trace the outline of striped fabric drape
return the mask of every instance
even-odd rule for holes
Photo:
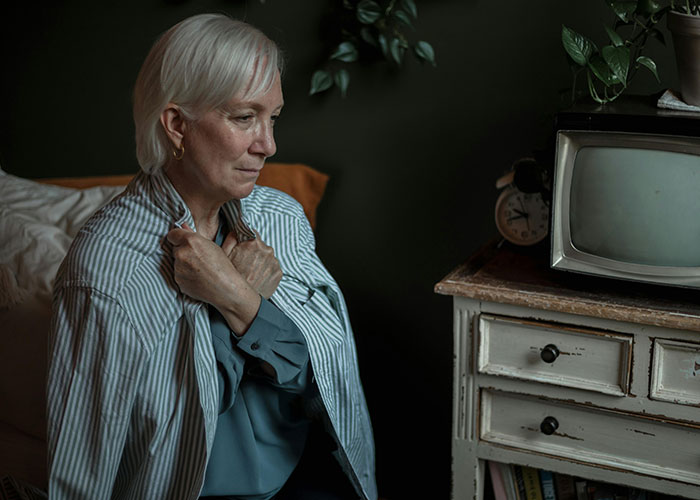
[[[49,347],[48,414],[49,476],[50,499],[197,499],[201,487],[217,421],[217,379],[207,311],[203,304],[179,293],[172,275],[172,259],[165,235],[176,223],[194,225],[191,213],[161,170],[150,175],[138,174],[123,195],[93,216],[79,233],[57,276]],[[300,205],[287,195],[270,188],[256,187],[250,197],[224,205],[224,214],[241,238],[255,237],[251,227],[273,248],[285,275],[271,300],[297,324],[307,340],[311,361],[321,397],[319,408],[339,443],[338,458],[364,499],[376,500],[372,430],[358,372],[354,341],[342,293],[315,253],[314,235]]]

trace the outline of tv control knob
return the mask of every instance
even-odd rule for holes
[[[540,425],[540,429],[543,434],[547,435],[551,435],[558,429],[559,425],[557,419],[551,416],[546,416],[543,420]]]
[[[541,351],[540,355],[542,360],[547,363],[553,363],[559,356],[560,352],[556,345],[552,344],[547,344]]]

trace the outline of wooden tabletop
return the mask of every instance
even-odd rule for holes
[[[631,282],[583,275],[549,268],[549,249],[542,245],[534,248],[523,248],[493,240],[434,286],[436,293],[523,306],[541,309],[700,332],[700,291],[688,289]]]

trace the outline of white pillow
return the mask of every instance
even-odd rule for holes
[[[24,214],[35,220],[58,227],[74,237],[78,230],[89,216],[119,193],[124,190],[124,186],[100,186],[84,189],[75,189],[40,183],[31,180],[18,177],[3,172],[0,176],[0,208],[7,209]]]
[[[50,295],[57,270],[78,230],[93,213],[123,190],[124,186],[102,186],[80,190],[39,183],[2,172],[0,176],[0,238],[3,243],[0,257],[0,309],[19,303],[29,295],[37,294]]]

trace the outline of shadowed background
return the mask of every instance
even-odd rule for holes
[[[308,96],[310,75],[328,55],[324,40],[328,10],[335,0],[199,1],[137,0],[110,2],[59,1],[50,2],[14,2],[5,7],[2,19],[2,112],[0,116],[0,168],[24,178],[136,173],[130,93],[140,64],[159,33],[185,17],[202,12],[226,12],[258,26],[281,45],[289,63],[283,79],[286,106],[276,127],[278,151],[274,161],[305,163],[330,175],[326,197],[319,207],[316,250],[345,293],[357,339],[363,381],[375,429],[379,490],[387,498],[449,498],[450,484],[452,329],[451,299],[433,294],[433,285],[495,233],[492,214],[497,192],[493,183],[517,159],[545,146],[551,131],[553,114],[562,106],[559,92],[571,82],[560,39],[562,23],[602,41],[610,14],[602,0],[541,0],[537,1],[419,0],[415,38],[429,41],[435,49],[438,67],[422,66],[411,56],[399,72],[379,63],[351,64],[348,98],[341,99],[337,90],[318,96]],[[672,50],[659,47],[649,53],[656,59],[665,86],[657,85],[650,74],[639,76],[639,92],[650,92],[677,85]]]

